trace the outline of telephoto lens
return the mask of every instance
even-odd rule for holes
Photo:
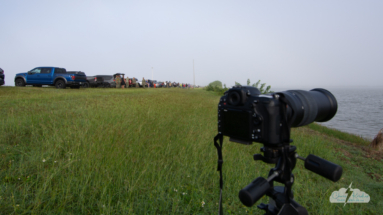
[[[289,103],[289,105],[287,109],[288,117],[292,127],[298,127],[306,125],[311,123],[315,121],[318,122],[324,122],[329,120],[336,115],[338,105],[336,100],[334,96],[329,91],[320,88],[316,88],[309,91],[297,90],[290,90],[276,93],[286,98]]]

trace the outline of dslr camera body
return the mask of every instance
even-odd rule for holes
[[[267,144],[276,144],[280,143],[281,125],[281,119],[282,115],[281,110],[281,104],[278,94],[261,95],[260,91],[256,88],[252,87],[235,87],[230,89],[227,94],[221,97],[218,107],[218,132],[223,134],[225,136],[229,136],[231,141],[249,145],[254,141]]]
[[[230,137],[230,141],[246,144],[250,144],[254,142],[262,143],[266,146],[278,146],[283,142],[281,134],[284,127],[297,127],[309,124],[314,121],[321,122],[327,121],[333,117],[337,110],[337,103],[335,97],[327,90],[318,88],[310,91],[296,90],[292,90],[281,92],[262,95],[258,88],[247,86],[236,86],[227,91],[221,98],[218,107],[218,133]]]

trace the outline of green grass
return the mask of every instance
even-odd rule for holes
[[[218,155],[212,141],[217,132],[217,108],[219,97],[216,93],[202,90],[170,89],[101,89],[59,90],[52,88],[23,88],[1,87],[0,92],[0,107],[2,115],[0,126],[0,214],[217,214],[219,193],[219,175],[216,169]],[[341,181],[334,183],[305,169],[299,160],[294,170],[295,180],[293,187],[296,201],[307,208],[310,214],[380,214],[383,209],[383,165],[382,154],[372,152],[354,136],[340,132],[331,132],[317,125],[292,129],[292,137],[300,155],[305,156],[311,153],[341,165],[344,171]],[[255,207],[247,208],[238,200],[238,191],[259,176],[266,177],[272,165],[253,161],[252,155],[259,152],[260,144],[247,146],[230,142],[225,137],[223,152],[224,159],[223,170],[224,179],[223,202],[225,214],[264,214]],[[352,181],[353,186],[369,194],[372,198],[368,204],[331,204],[328,199],[333,191],[348,187]],[[264,197],[261,201],[267,203],[268,198]]]

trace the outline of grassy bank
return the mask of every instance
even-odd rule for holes
[[[213,92],[198,90],[174,89],[113,89],[59,90],[51,88],[21,88],[1,87],[0,92],[0,108],[2,114],[0,128],[0,214],[217,214],[219,192],[219,176],[216,171],[217,155],[212,141],[217,132],[217,107],[219,96]],[[295,176],[294,191],[296,200],[312,214],[380,214],[383,209],[383,165],[382,154],[369,151],[364,143],[347,134],[330,132],[317,125],[292,129],[292,137],[300,155],[305,156],[311,153],[341,165],[344,171],[342,179],[336,184],[303,168],[303,162],[298,162],[293,172]],[[272,165],[253,161],[252,155],[259,152],[260,144],[246,146],[230,142],[225,137],[223,150],[224,196],[224,214],[264,214],[255,207],[247,208],[238,200],[238,191],[259,176],[266,177]],[[329,199],[333,191],[348,187],[352,181],[353,186],[369,194],[372,198],[368,204],[330,204]],[[266,196],[261,201],[268,202]]]

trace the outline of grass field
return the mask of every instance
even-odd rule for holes
[[[202,90],[170,89],[101,89],[59,90],[52,88],[24,88],[0,87],[0,94],[0,214],[188,214],[217,214],[219,193],[219,175],[216,170],[217,154],[212,138],[217,134],[217,108],[219,95]],[[314,124],[292,129],[292,138],[299,154],[305,157],[311,153],[343,166],[343,177],[335,183],[304,169],[304,162],[298,161],[294,170],[295,180],[293,187],[296,201],[307,208],[310,214],[383,214],[383,153],[369,151],[368,142],[356,136]],[[260,143],[247,146],[230,142],[225,137],[223,148],[224,163],[223,168],[224,179],[223,204],[225,214],[264,214],[255,207],[247,208],[238,200],[238,191],[259,176],[267,177],[271,165],[253,161],[252,154],[259,153]],[[352,186],[370,195],[370,202],[365,204],[331,204],[329,199],[332,192],[349,186],[352,181]],[[267,203],[268,198],[264,197],[260,202]]]

